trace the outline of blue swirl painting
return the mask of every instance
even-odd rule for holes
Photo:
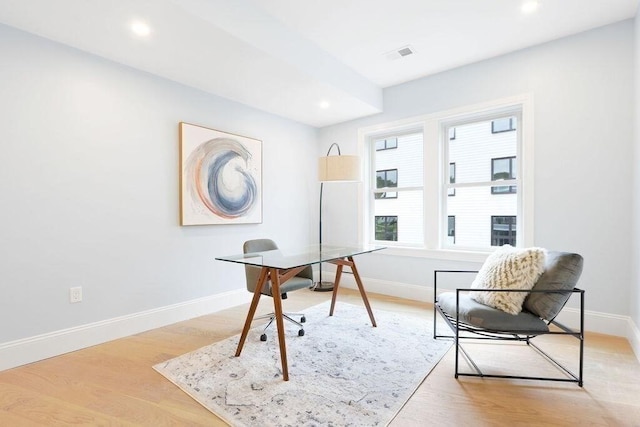
[[[180,123],[181,162],[182,169],[181,181],[181,225],[251,223],[260,223],[262,218],[261,187],[261,142],[257,140],[185,123]]]

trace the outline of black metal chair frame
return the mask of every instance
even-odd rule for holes
[[[550,330],[546,332],[519,330],[494,330],[482,328],[460,321],[458,309],[461,293],[486,291],[486,289],[456,288],[456,312],[454,317],[443,310],[438,303],[438,296],[437,283],[438,273],[478,273],[474,270],[434,270],[434,305],[433,338],[453,338],[455,346],[455,378],[462,376],[511,379],[538,380],[577,383],[581,388],[583,384],[584,344],[584,290],[577,288],[570,290],[532,290],[528,292],[545,292],[579,294],[580,304],[579,310],[580,314],[580,325],[578,331],[570,328],[553,319],[549,320],[543,319],[549,325],[553,325],[561,330]],[[548,377],[509,375],[487,374],[483,373],[462,346],[461,339],[514,341],[523,342],[530,346],[564,373],[566,377]],[[579,340],[579,368],[577,374],[564,366],[534,343],[532,339],[541,335],[562,335],[574,337]],[[437,312],[441,315],[455,335],[439,335],[436,328]],[[460,351],[476,373],[459,372],[459,355]],[[524,292],[521,290],[502,290],[492,289],[491,292]]]

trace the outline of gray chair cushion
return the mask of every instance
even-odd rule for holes
[[[296,276],[288,280],[283,284],[280,285],[280,293],[283,294],[292,291],[305,288],[310,288],[313,284],[312,280],[304,277]],[[268,281],[263,288],[262,293],[266,295],[271,295],[271,283],[272,282]]]
[[[520,331],[547,332],[549,331],[547,324],[542,320],[533,314],[523,311],[516,315],[513,315],[497,309],[481,304],[470,298],[468,294],[461,293],[459,303],[459,320],[464,323],[481,328],[496,331],[509,331],[516,332]],[[456,318],[456,292],[444,292],[438,296],[438,305],[450,316],[454,319]]]
[[[288,292],[304,288],[308,288],[313,286],[313,280],[309,276],[313,277],[311,267],[307,267],[297,276],[295,276],[280,285],[280,293],[284,294]],[[261,270],[261,267],[245,266],[247,281],[247,291],[254,292]],[[271,281],[267,280],[263,286],[261,293],[265,295],[272,296],[271,287]]]
[[[572,253],[548,251],[545,263],[544,272],[531,290],[571,290],[575,288],[583,268],[583,257],[578,254]],[[525,299],[523,307],[527,310],[549,321],[554,319],[564,306],[571,295],[569,292],[562,293],[554,292],[533,292]]]

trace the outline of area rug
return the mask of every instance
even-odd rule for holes
[[[261,342],[259,338],[263,331],[259,325],[250,331],[240,357],[234,356],[239,339],[238,335],[156,365],[155,369],[205,407],[233,426],[384,426],[391,421],[450,347],[452,341],[432,339],[430,320],[381,310],[373,310],[378,326],[373,328],[364,307],[338,302],[333,317],[328,316],[329,302],[306,309],[305,335],[299,338],[296,326],[285,322],[286,340],[290,381],[283,381],[276,328],[269,328],[267,342]]]

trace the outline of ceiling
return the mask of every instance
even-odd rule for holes
[[[522,0],[55,0],[0,0],[0,22],[171,80],[315,127],[321,127],[377,113],[382,111],[382,88],[394,85],[615,22],[635,17],[639,0],[539,0],[539,9],[531,14],[521,13]],[[134,35],[129,28],[134,20],[146,21],[152,31],[145,38]],[[394,52],[408,45],[415,52],[402,58]]]

